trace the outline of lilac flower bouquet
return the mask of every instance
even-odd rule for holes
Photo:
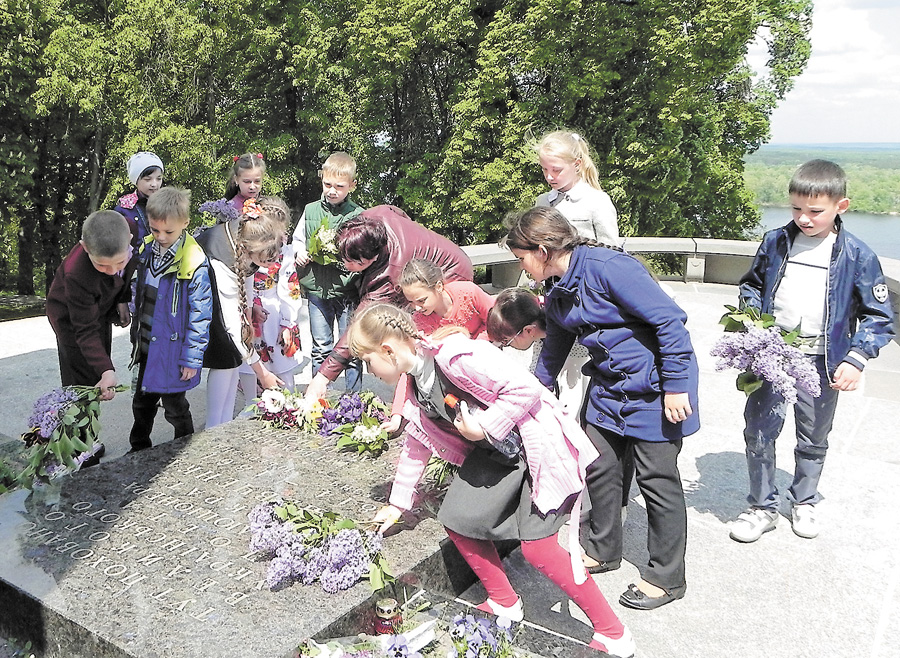
[[[240,213],[232,204],[229,200],[223,198],[215,201],[208,201],[201,204],[198,209],[201,213],[205,213],[209,215],[214,219],[216,223],[227,223],[239,217]]]
[[[334,593],[348,589],[362,579],[368,579],[373,591],[377,591],[392,579],[382,552],[382,536],[376,532],[360,529],[354,521],[342,518],[331,512],[320,513],[286,502],[282,504],[268,503],[257,505],[249,514],[251,539],[250,549],[269,559],[266,580],[270,589],[277,590],[297,581],[307,585],[317,582],[325,592]]]
[[[338,435],[337,449],[347,449],[356,450],[358,454],[366,453],[376,456],[382,453],[387,446],[388,433],[380,429],[380,425],[388,418],[390,410],[384,402],[370,391],[347,393],[343,395],[322,412],[319,434],[323,436]]]
[[[97,387],[81,386],[69,386],[55,389],[38,399],[28,420],[29,430],[22,435],[26,448],[25,455],[26,465],[15,479],[18,484],[30,490],[36,481],[45,483],[52,479],[76,471],[103,446],[97,441],[100,431],[99,415],[100,411],[100,391]],[[129,388],[123,385],[115,389],[121,392]]]
[[[818,397],[821,393],[819,376],[809,357],[794,346],[798,339],[798,332],[784,332],[777,327],[774,316],[764,314],[753,308],[738,309],[732,306],[726,306],[728,311],[719,322],[725,326],[726,333],[715,343],[710,353],[719,359],[715,368],[720,371],[729,368],[740,370],[736,383],[738,389],[744,391],[748,396],[762,386],[763,380],[771,382],[775,390],[790,404],[797,402],[797,391],[801,390],[813,397]]]

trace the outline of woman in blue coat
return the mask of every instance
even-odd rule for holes
[[[575,340],[588,349],[591,359],[583,368],[590,381],[581,414],[585,430],[602,455],[587,471],[587,491],[593,508],[583,543],[592,574],[618,569],[622,558],[621,502],[623,457],[633,450],[636,480],[647,507],[649,561],[641,571],[642,581],[630,585],[620,598],[620,604],[637,609],[653,609],[685,596],[686,509],[677,460],[683,437],[699,430],[697,410],[698,368],[682,309],[664,292],[641,263],[621,250],[601,246],[583,237],[553,208],[535,207],[516,217],[504,241],[533,280],[547,282],[546,302],[547,334],[534,374],[551,389]]]

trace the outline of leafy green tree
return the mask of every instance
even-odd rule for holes
[[[507,211],[530,205],[545,185],[528,146],[529,138],[561,125],[579,131],[595,148],[602,181],[618,206],[623,234],[740,237],[758,218],[743,179],[743,158],[767,137],[769,114],[808,60],[809,0],[546,0],[296,0],[160,0],[150,3],[125,0],[17,0],[17,6],[0,17],[0,100],[3,104],[0,152],[4,219],[19,227],[17,288],[23,293],[51,276],[90,209],[112,206],[129,187],[124,163],[135,150],[155,150],[165,162],[167,183],[191,188],[195,204],[221,196],[232,156],[248,151],[264,153],[268,167],[265,191],[284,196],[296,210],[319,195],[317,171],[329,151],[346,150],[359,160],[358,200],[366,205],[390,202],[461,244],[495,239]],[[758,33],[769,42],[767,74],[756,81],[744,61],[747,45]]]

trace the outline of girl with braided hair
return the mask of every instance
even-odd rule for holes
[[[204,366],[209,368],[207,383],[207,428],[233,420],[240,364],[246,362],[264,388],[284,387],[284,381],[268,369],[253,346],[253,332],[245,283],[246,276],[254,266],[248,255],[252,253],[280,253],[285,241],[286,225],[282,211],[275,208],[271,200],[261,203],[249,202],[239,218],[207,228],[195,238],[204,249],[211,264],[214,295],[213,321],[210,330],[210,343],[204,357]]]
[[[504,243],[519,260],[524,271],[537,281],[547,281],[550,287],[545,296],[546,334],[534,375],[550,389],[576,340],[591,354],[583,372],[591,378],[581,413],[582,423],[601,456],[587,471],[587,490],[592,509],[583,547],[593,562],[588,569],[596,573],[619,568],[622,557],[622,527],[619,509],[622,498],[624,461],[632,454],[637,482],[647,507],[649,563],[642,569],[642,581],[632,585],[620,596],[620,604],[647,611],[685,596],[686,508],[677,461],[683,438],[699,430],[697,411],[698,367],[685,321],[687,316],[661,288],[639,261],[622,251],[601,246],[580,235],[555,208],[535,207],[513,217]]]
[[[241,308],[248,308],[250,325],[252,329],[252,346],[268,369],[285,382],[286,388],[293,390],[295,373],[304,361],[300,337],[301,326],[308,323],[308,316],[293,255],[293,247],[282,240],[281,248],[270,240],[267,228],[263,230],[262,223],[253,224],[245,223],[239,232],[238,247],[238,277],[245,283],[240,300]],[[258,200],[262,215],[281,223],[285,237],[291,224],[290,211],[282,199],[265,197]],[[253,398],[257,387],[257,377],[252,367],[245,361],[239,368],[239,379],[246,400]]]
[[[488,341],[469,339],[460,333],[449,334],[440,344],[420,337],[409,313],[389,304],[373,304],[358,312],[347,334],[351,353],[366,363],[371,373],[394,386],[407,374],[402,413],[407,422],[406,435],[388,504],[373,519],[383,533],[413,506],[414,491],[432,454],[461,467],[447,492],[437,516],[461,554],[485,586],[489,598],[477,608],[518,622],[523,619],[522,601],[509,583],[493,541],[519,539],[524,557],[565,592],[587,615],[595,630],[590,646],[617,656],[633,656],[634,641],[585,570],[578,549],[578,521],[586,467],[599,455],[576,421],[561,411],[557,401],[533,376]],[[515,431],[520,437],[519,449],[512,453],[499,451],[494,445]],[[570,555],[558,544],[557,533],[571,515],[568,542],[577,548]]]

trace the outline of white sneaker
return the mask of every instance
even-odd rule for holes
[[[774,529],[778,520],[778,512],[752,507],[743,513],[733,522],[730,533],[730,537],[735,540],[740,542],[747,543],[756,542],[764,533]]]
[[[592,641],[602,644],[605,648],[606,653],[616,658],[632,658],[636,650],[636,646],[632,634],[626,625],[622,637],[615,640],[597,632],[593,634]]]
[[[513,622],[521,622],[524,618],[523,606],[521,596],[512,607],[503,606],[489,598],[483,603],[477,606],[477,609],[496,615],[494,616],[505,618]]]
[[[795,534],[803,538],[811,539],[816,537],[819,533],[820,529],[815,509],[815,505],[809,504],[799,505],[792,505],[791,517],[792,529]]]

